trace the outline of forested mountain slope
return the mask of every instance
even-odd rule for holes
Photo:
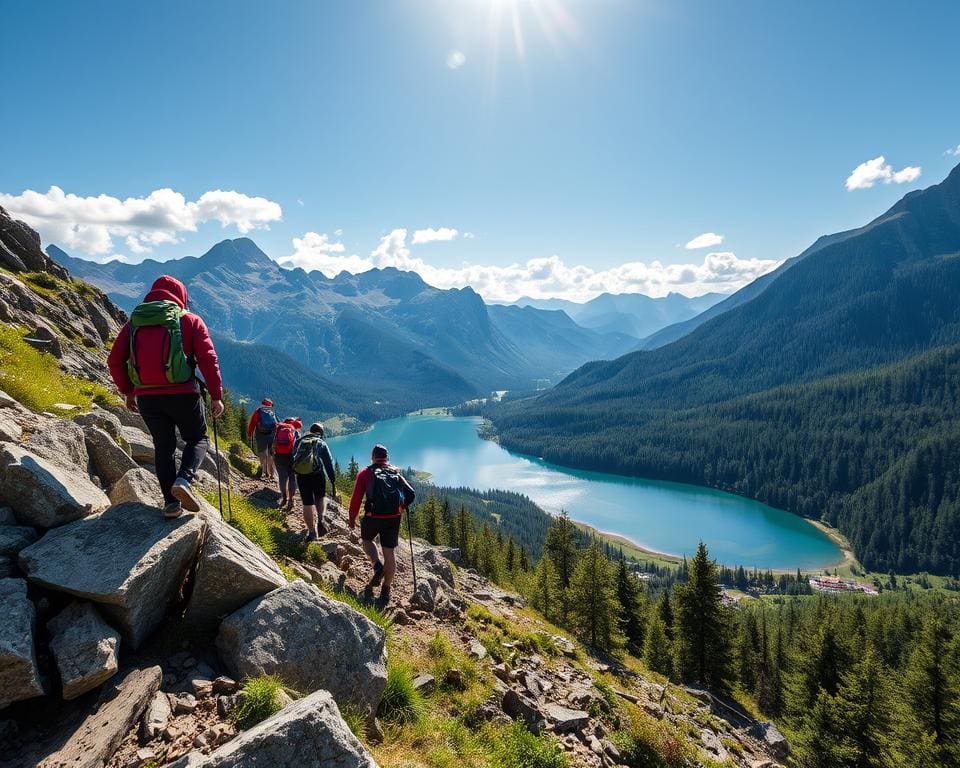
[[[860,558],[871,568],[960,572],[958,501],[954,484],[960,413],[956,351],[960,332],[960,166],[942,184],[910,194],[872,224],[813,253],[783,273],[756,298],[709,321],[688,336],[657,351],[633,353],[612,362],[587,364],[550,391],[529,400],[504,404],[491,413],[505,446],[564,464],[697,482],[732,489],[794,511],[834,521],[851,539]]]

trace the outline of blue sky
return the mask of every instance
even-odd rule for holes
[[[73,254],[97,259],[196,256],[220,239],[246,233],[278,260],[331,271],[390,264],[417,269],[442,286],[469,282],[490,299],[506,299],[522,292],[584,299],[604,288],[647,292],[732,290],[823,234],[864,224],[911,189],[939,182],[960,159],[945,152],[960,145],[960,102],[954,58],[960,7],[956,2],[652,2],[605,0],[412,0],[393,2],[54,2],[3,0],[0,58],[4,79],[0,202]],[[706,232],[723,236],[702,249],[683,246]],[[868,161],[855,190],[845,184],[855,168]]]

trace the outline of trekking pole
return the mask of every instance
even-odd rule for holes
[[[223,500],[221,476],[221,463],[219,447],[217,419],[212,417],[217,471],[218,495],[219,505],[221,517],[223,517]],[[229,488],[228,490],[228,499],[229,497]]]
[[[412,528],[410,518],[410,511],[407,507],[407,517],[408,539],[410,548],[411,560],[411,566],[413,578],[414,594],[416,594],[417,588],[417,580],[415,564],[414,551],[412,541]]]

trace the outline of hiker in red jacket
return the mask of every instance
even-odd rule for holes
[[[289,417],[277,426],[273,447],[273,459],[278,475],[281,498],[279,504],[280,510],[292,511],[297,490],[297,481],[293,466],[294,451],[301,437],[302,421],[297,417]]]
[[[367,587],[367,592],[372,593],[372,589],[382,583],[378,605],[382,608],[389,602],[391,585],[396,571],[395,549],[398,544],[402,514],[414,502],[415,496],[414,490],[397,468],[388,463],[388,450],[378,443],[372,450],[372,464],[358,473],[349,509],[349,527],[354,529],[362,500],[364,501],[364,515],[361,521],[361,544],[374,569],[374,574]],[[374,540],[379,536],[383,557],[382,563]]]
[[[260,480],[272,480],[276,477],[272,452],[273,443],[278,425],[278,420],[273,409],[273,401],[265,397],[258,408],[252,413],[247,426],[247,437],[250,442],[255,438],[255,448],[260,464]]]
[[[199,511],[199,502],[191,489],[191,484],[208,447],[206,418],[195,372],[198,366],[211,397],[211,414],[215,420],[223,414],[222,383],[217,356],[207,328],[200,317],[187,311],[188,295],[183,283],[169,276],[160,276],[118,334],[108,358],[111,377],[125,398],[128,409],[140,413],[153,438],[156,471],[165,504],[163,515],[168,518],[178,518],[183,509]],[[177,430],[185,443],[178,472],[176,464]]]

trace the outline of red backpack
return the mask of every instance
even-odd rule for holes
[[[274,439],[274,453],[278,455],[288,455],[292,454],[296,438],[296,431],[292,424],[285,423],[281,423],[277,427]]]

